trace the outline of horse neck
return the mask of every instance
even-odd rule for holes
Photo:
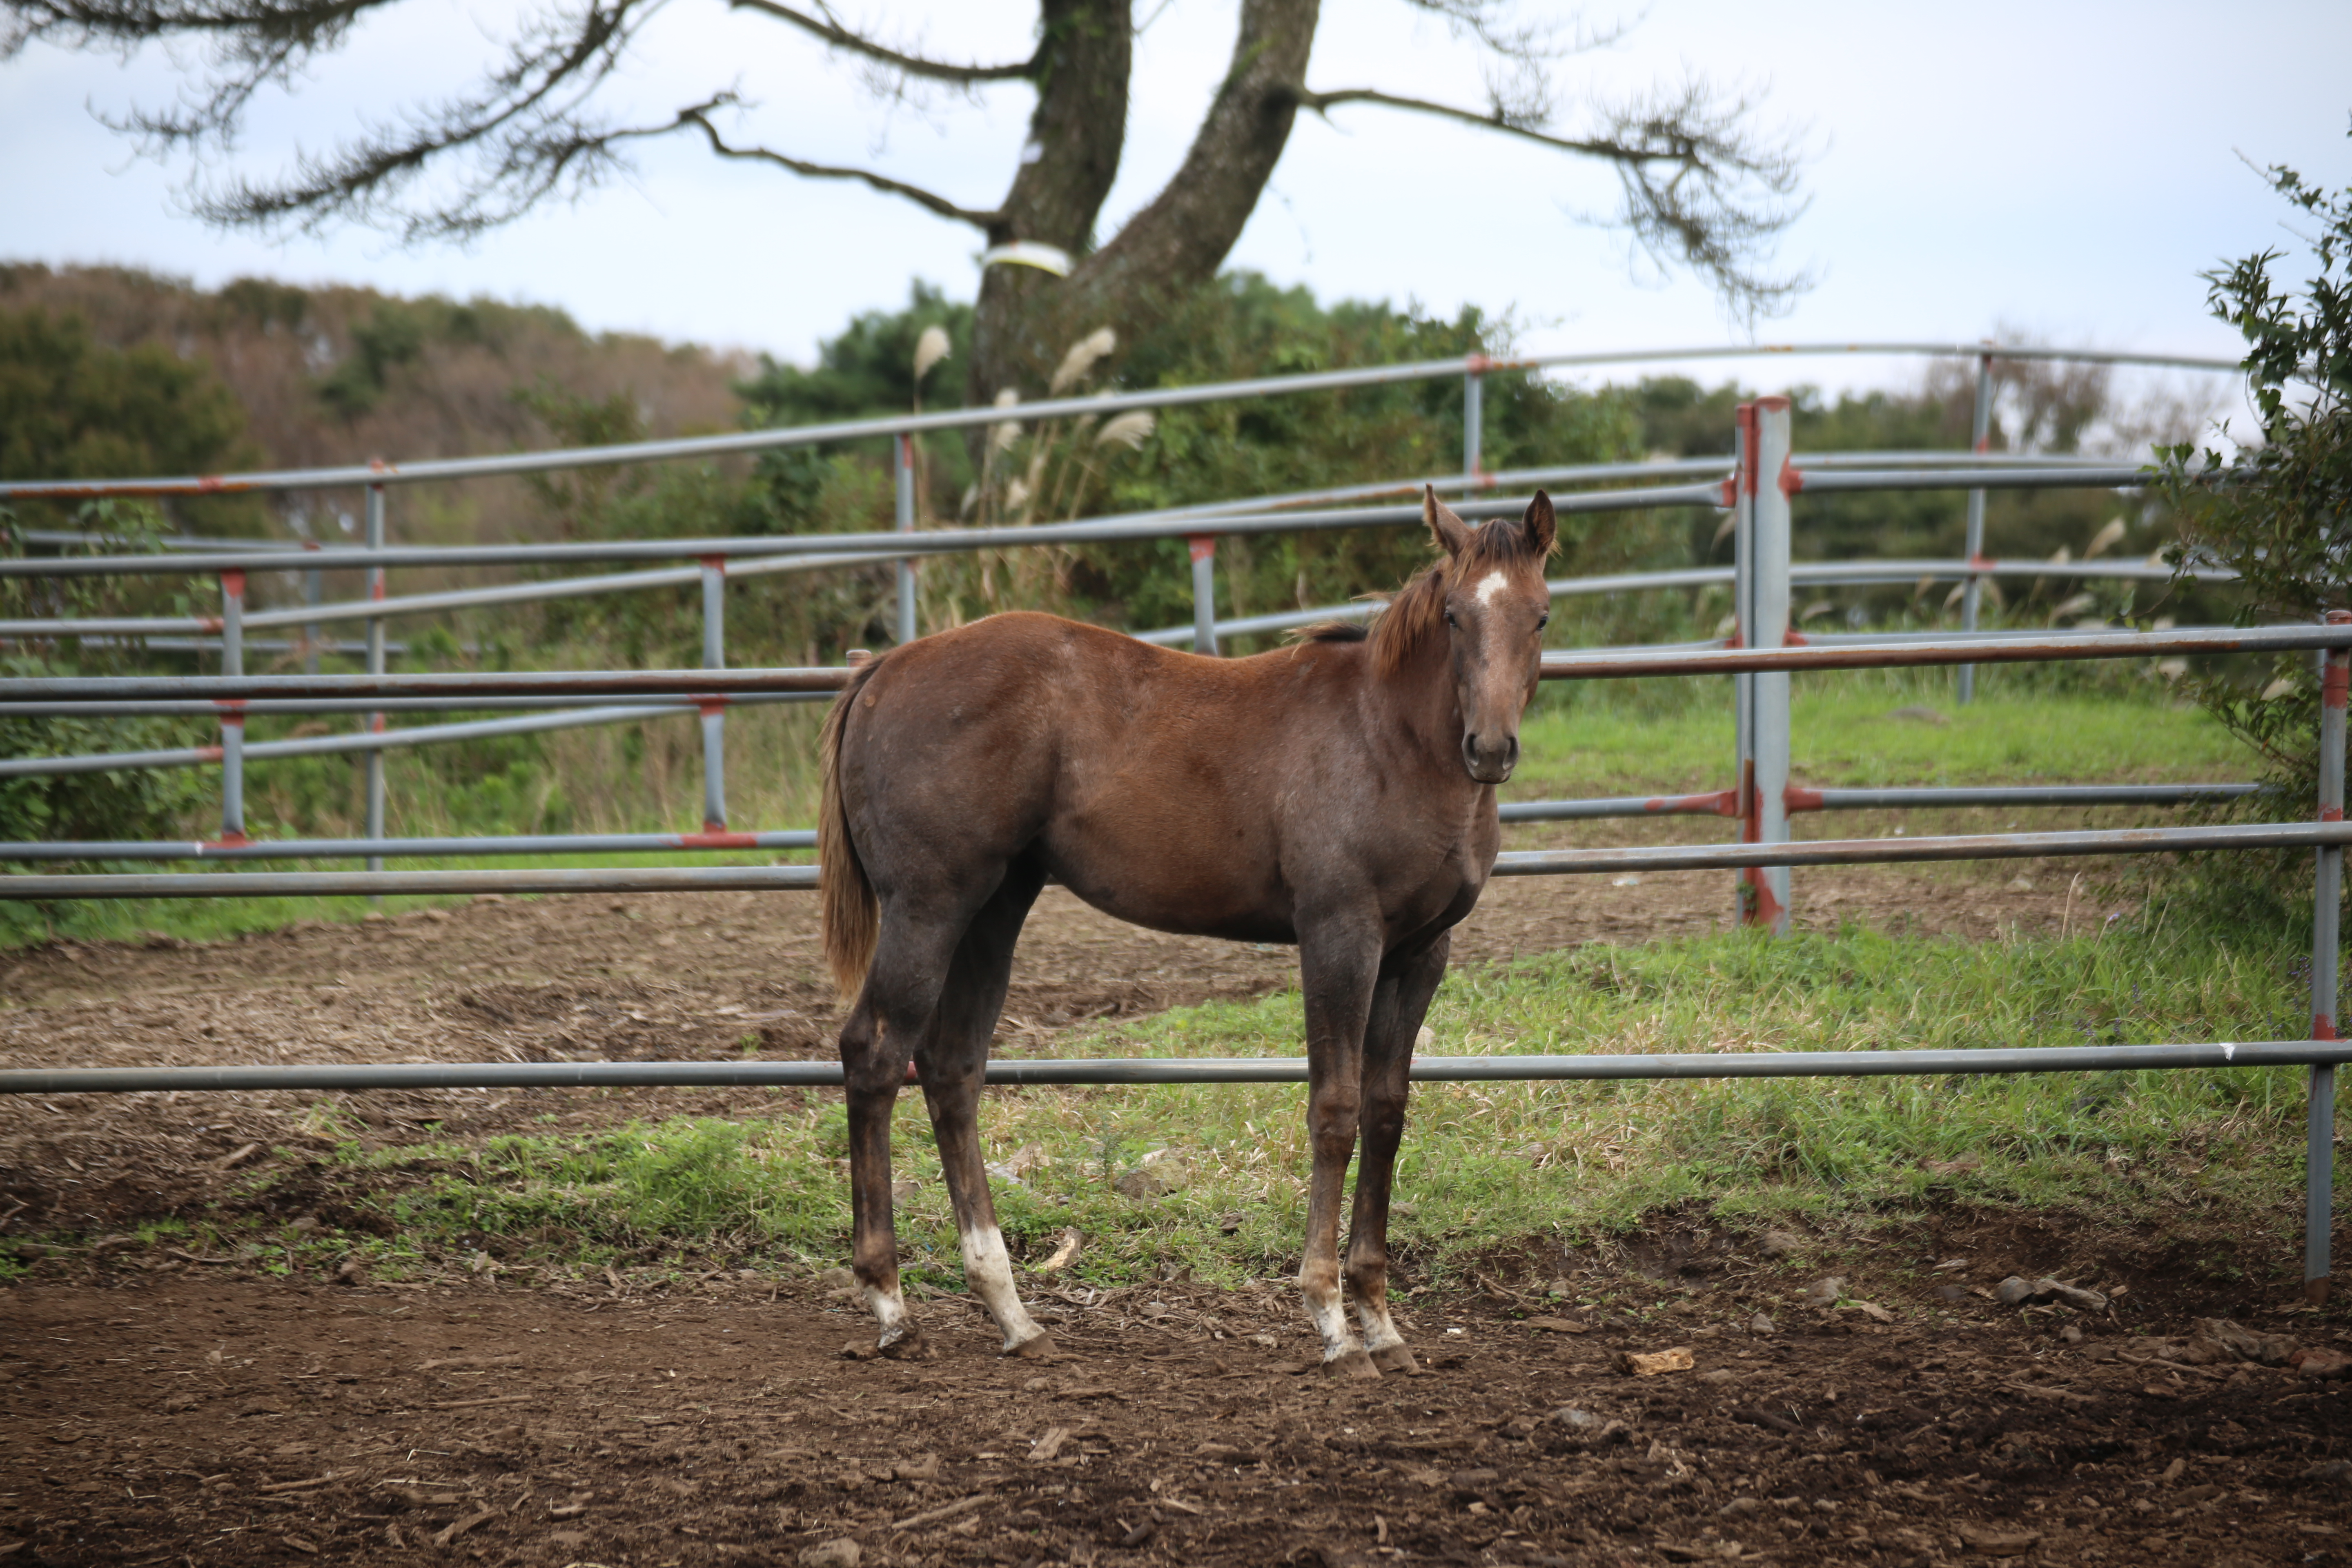
[[[1426,637],[1398,669],[1385,678],[1371,675],[1386,714],[1414,749],[1426,754],[1443,776],[1466,778],[1458,761],[1463,726],[1449,644],[1443,635]]]

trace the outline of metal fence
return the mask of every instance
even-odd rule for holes
[[[1505,853],[1496,875],[1735,868],[1743,921],[1787,931],[1791,866],[2315,847],[2312,1040],[2017,1050],[1431,1058],[1416,1064],[1421,1079],[1730,1078],[2308,1065],[2305,1290],[2324,1300],[2329,1266],[2334,1067],[2352,1055],[2335,1037],[2342,818],[2348,615],[2326,626],[2011,636],[1977,634],[1982,582],[2001,575],[2171,578],[2161,563],[1993,562],[1981,553],[1984,497],[1992,488],[2132,487],[2141,469],[2095,461],[1991,458],[1986,451],[1995,358],[2053,358],[2237,370],[2231,363],[1979,345],[1798,345],[1757,353],[1897,352],[1974,356],[1979,365],[1975,453],[1795,456],[1785,398],[1743,405],[1729,477],[1719,461],[1488,473],[1479,466],[1480,378],[1496,371],[1719,357],[1727,351],[1441,362],[629,446],[415,464],[184,479],[0,483],[0,499],[170,495],[363,485],[368,498],[364,548],[303,551],[299,570],[365,572],[366,600],[247,613],[246,574],[289,569],[283,543],[181,542],[164,554],[0,560],[0,575],[218,574],[224,611],[216,619],[0,623],[0,637],[218,636],[221,675],[0,680],[0,714],[218,713],[223,744],[183,753],[0,761],[0,773],[219,762],[224,772],[223,836],[210,844],[58,843],[0,846],[7,860],[366,858],[366,872],[0,876],[0,898],[40,899],[812,889],[816,868],[790,866],[384,872],[384,857],[808,847],[812,834],[729,832],[723,791],[723,713],[737,702],[822,700],[845,679],[845,668],[726,669],[722,593],[727,576],[897,561],[899,637],[914,637],[913,560],[940,552],[1177,537],[1193,541],[1195,624],[1147,637],[1214,654],[1220,638],[1276,631],[1334,610],[1219,621],[1214,615],[1213,544],[1219,535],[1407,524],[1417,507],[1370,504],[1407,487],[1384,484],[1034,527],[914,531],[912,437],[926,431],[1462,374],[1465,379],[1465,473],[1445,478],[1467,517],[1517,510],[1486,492],[1536,483],[1620,485],[1558,498],[1562,511],[1706,506],[1733,513],[1735,566],[1559,582],[1555,595],[1731,584],[1737,628],[1727,645],[1547,653],[1545,679],[1732,674],[1738,715],[1737,784],[1697,796],[1513,804],[1512,821],[1699,813],[1739,819],[1738,844]],[[2298,650],[2323,652],[2322,795],[2313,823],[1790,842],[1792,812],[1975,805],[2171,805],[2241,795],[2252,786],[2065,786],[2021,790],[1801,790],[1790,787],[1789,675],[1799,670],[1957,667],[1965,702],[1977,664]],[[704,456],[887,436],[898,470],[898,529],[866,535],[415,548],[386,544],[385,494],[394,484]],[[705,727],[704,833],[393,840],[384,834],[383,748],[562,723],[621,721],[693,711]],[[704,591],[705,664],[699,670],[389,675],[383,668],[388,616],[698,583]],[[726,1083],[837,1084],[839,1067],[822,1063],[594,1063],[0,1071],[0,1092]],[[1968,490],[1968,554],[1958,561],[1792,563],[1789,551],[1795,494],[1927,489]],[[255,843],[244,837],[240,769],[247,756],[300,754],[289,747],[362,752],[370,771],[364,837]],[[1807,639],[1789,625],[1792,584],[1909,581],[1925,575],[1963,584],[1962,634]],[[1043,1061],[992,1062],[992,1083],[1298,1082],[1303,1061]],[[246,676],[247,631],[365,620],[368,674]],[[383,575],[394,567],[681,560],[694,566],[388,598]],[[361,734],[244,747],[247,716],[297,712],[363,714]],[[390,711],[503,708],[569,710],[390,732]]]

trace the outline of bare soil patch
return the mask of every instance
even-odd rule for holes
[[[1763,1262],[1752,1241],[1688,1219],[1603,1255],[1497,1258],[1479,1295],[1412,1294],[1404,1311],[1427,1375],[1360,1385],[1325,1382],[1286,1284],[1223,1291],[1180,1281],[1109,1292],[1031,1287],[1066,1357],[1049,1366],[1002,1363],[979,1312],[958,1296],[920,1303],[940,1357],[917,1365],[844,1359],[871,1338],[864,1312],[810,1281],[717,1269],[656,1287],[622,1274],[597,1287],[532,1274],[412,1285],[268,1279],[156,1246],[52,1250],[0,1296],[0,1563],[192,1564],[310,1560],[572,1564],[795,1563],[825,1541],[856,1541],[864,1564],[1559,1563],[2033,1561],[2336,1561],[2348,1540],[2342,1481],[2305,1474],[2343,1448],[2342,1387],[2260,1367],[2179,1371],[2113,1358],[2131,1335],[2221,1310],[2324,1342],[2336,1319],[2278,1317],[2222,1239],[2192,1258],[2140,1238],[1965,1217],[1839,1273],[1890,1318],[1796,1302],[1821,1266]],[[726,896],[516,900],[201,945],[57,945],[0,958],[0,1061],[9,1065],[825,1056],[836,1025],[807,898]],[[300,1094],[21,1098],[0,1103],[0,1233],[100,1234],[221,1199],[260,1162],[315,1142]],[[1135,931],[1050,891],[1026,933],[999,1048],[1043,1053],[1084,1022],[1290,985],[1293,953]],[[2076,867],[1860,869],[1802,876],[1799,918],[1990,939],[2003,926],[2085,929],[2118,906]],[[1590,941],[1639,942],[1727,924],[1727,876],[1502,880],[1456,941],[1457,963],[1488,963]],[[682,1113],[757,1117],[776,1102],[763,1092],[667,1090],[354,1096],[375,1142],[477,1138],[557,1115],[571,1127]],[[1962,1287],[2055,1270],[2131,1287],[2103,1319],[2003,1312]],[[1616,1371],[1617,1352],[1685,1347],[1693,1367],[1651,1379]],[[1597,1307],[1545,1305],[1552,1280]],[[1528,1327],[1528,1316],[1562,1314],[1582,1332]]]
[[[1028,1286],[1065,1353],[1052,1364],[1001,1360],[984,1319],[961,1296],[919,1302],[937,1359],[912,1364],[849,1358],[871,1339],[864,1310],[819,1286],[720,1273],[669,1286],[330,1285],[147,1271],[136,1258],[51,1265],[0,1299],[0,1561],[65,1564],[475,1562],[523,1564],[797,1563],[824,1542],[856,1541],[862,1564],[1633,1563],[2333,1563],[2347,1559],[2346,1388],[2255,1364],[2194,1367],[2148,1360],[2149,1337],[2218,1310],[2313,1344],[2333,1338],[2332,1320],[2275,1310],[2140,1234],[2085,1238],[2082,1225],[1958,1215],[1832,1264],[1848,1283],[1842,1309],[1801,1304],[1829,1258],[1764,1260],[1755,1239],[1684,1218],[1606,1255],[1521,1259],[1474,1296],[1409,1295],[1402,1314],[1427,1371],[1365,1384],[1326,1380],[1286,1285],[1220,1291],[1177,1281],[1110,1292]],[[2008,1273],[2062,1268],[2117,1295],[2105,1313],[2002,1311],[1976,1293]],[[1619,1353],[1682,1348],[1690,1368],[1648,1378],[1618,1371]],[[1546,1305],[1528,1295],[1553,1268],[1592,1307]]]

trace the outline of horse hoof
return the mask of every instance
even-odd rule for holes
[[[1377,1380],[1381,1372],[1370,1355],[1361,1348],[1355,1348],[1323,1362],[1323,1369],[1326,1376],[1364,1380]]]
[[[933,1358],[933,1352],[928,1341],[918,1331],[908,1328],[877,1345],[877,1353],[884,1358],[895,1361],[926,1361]]]
[[[1050,1333],[1041,1332],[1029,1339],[1003,1348],[1002,1355],[1042,1362],[1050,1362],[1059,1358]]]
[[[1416,1360],[1406,1345],[1398,1343],[1370,1353],[1371,1362],[1381,1372],[1411,1376],[1420,1374],[1421,1371]]]

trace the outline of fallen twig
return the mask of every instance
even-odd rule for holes
[[[889,1528],[896,1530],[903,1530],[940,1521],[979,1508],[991,1500],[991,1495],[984,1492],[895,1521]]]
[[[2097,1396],[2084,1394],[2055,1388],[2009,1382],[2004,1382],[2000,1386],[2011,1392],[2045,1398],[2057,1399],[2077,1404],[2086,1405],[2098,1403]]]

